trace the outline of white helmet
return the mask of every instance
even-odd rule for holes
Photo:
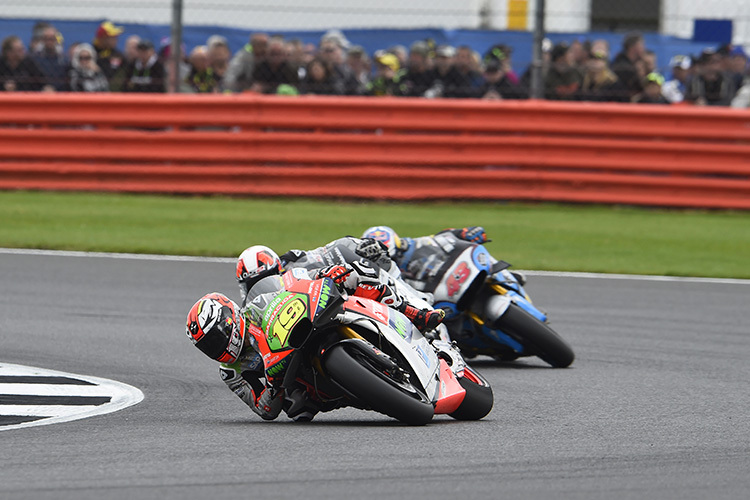
[[[243,297],[243,301],[248,290],[258,281],[264,277],[274,274],[281,273],[283,270],[281,261],[278,255],[267,246],[260,245],[256,245],[248,248],[241,253],[237,262],[236,275]]]
[[[391,228],[387,226],[373,226],[364,231],[362,238],[371,238],[381,242],[386,245],[390,257],[395,258],[399,250],[403,249],[401,240],[395,231]]]

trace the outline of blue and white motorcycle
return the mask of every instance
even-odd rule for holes
[[[574,350],[548,324],[547,314],[533,304],[523,285],[525,280],[521,274],[508,271],[509,263],[495,260],[483,245],[465,241],[448,232],[429,237],[414,239],[402,270],[404,280],[417,290],[434,295],[434,308],[443,308],[446,312],[446,324],[452,340],[456,342],[465,356],[486,355],[505,361],[535,355],[553,367],[568,367],[574,360]]]

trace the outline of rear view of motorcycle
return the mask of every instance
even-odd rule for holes
[[[437,414],[447,414],[459,420],[477,420],[489,414],[493,403],[492,390],[484,378],[465,364],[461,355],[451,344],[439,341],[430,342],[399,312],[372,300],[342,295],[330,279],[311,280],[292,270],[282,276],[267,277],[254,286],[248,297],[246,314],[253,318],[254,327],[249,330],[256,340],[266,366],[283,374],[282,386],[287,395],[285,411],[292,418],[306,411],[325,411],[346,406],[376,411],[411,425],[425,425]]]
[[[441,233],[431,238],[430,244],[418,245],[411,255],[403,278],[415,288],[434,295],[434,307],[445,308],[447,315],[446,322],[452,338],[466,356],[487,355],[503,361],[509,361],[525,356],[536,356],[553,367],[567,367],[575,360],[574,352],[565,340],[548,325],[547,315],[533,304],[525,290],[522,275],[508,271],[510,264],[494,260],[483,245],[462,240],[450,233]]]

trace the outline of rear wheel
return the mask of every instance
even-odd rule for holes
[[[434,409],[431,403],[422,393],[407,382],[398,380],[386,373],[369,357],[362,353],[358,353],[356,348],[347,348],[343,345],[336,345],[331,348],[326,355],[324,363],[324,368],[331,377],[348,392],[355,396],[374,410],[392,417],[411,425],[424,425],[432,419],[434,413]]]
[[[529,353],[537,356],[552,366],[559,368],[567,367],[573,362],[575,357],[572,349],[554,330],[531,315],[515,304],[511,304],[502,316],[495,321],[492,326],[513,338],[523,345],[525,350]]]
[[[478,420],[489,414],[493,406],[493,393],[491,388],[487,382],[478,374],[468,367],[464,371],[464,376],[457,380],[465,390],[466,394],[461,404],[457,410],[449,415],[458,420]]]

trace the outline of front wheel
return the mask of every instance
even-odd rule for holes
[[[534,354],[552,366],[558,368],[568,367],[573,361],[575,357],[572,348],[553,330],[517,305],[512,303],[500,318],[494,322],[493,327],[501,331],[522,344],[529,354]]]
[[[356,349],[347,350],[344,345],[337,345],[330,348],[325,358],[324,368],[331,378],[347,391],[368,405],[374,410],[411,425],[424,425],[432,419],[434,413],[434,409],[430,401],[411,385],[404,382],[395,380],[374,363],[371,358],[363,354],[358,354]]]
[[[459,384],[465,389],[466,393],[464,399],[458,409],[449,415],[455,419],[460,420],[478,420],[489,414],[493,406],[493,392],[488,382],[480,375],[467,366],[464,371],[464,376],[458,379]]]

